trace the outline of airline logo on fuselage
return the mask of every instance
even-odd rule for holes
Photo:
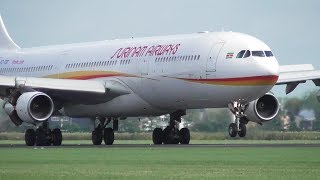
[[[152,56],[172,55],[176,54],[179,49],[180,45],[181,44],[169,44],[165,45],[160,45],[146,46],[132,47],[120,48],[117,50],[115,52],[111,57],[111,59],[116,58],[128,58],[133,57]]]

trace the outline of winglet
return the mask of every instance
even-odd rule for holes
[[[9,35],[4,24],[2,18],[0,13],[0,50],[16,50],[21,48],[16,44],[14,42]]]

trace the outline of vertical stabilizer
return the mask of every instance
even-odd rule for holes
[[[6,29],[1,16],[0,14],[0,50],[16,50],[21,48],[16,44],[13,41],[9,35]]]

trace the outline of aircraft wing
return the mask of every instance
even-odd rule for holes
[[[279,74],[279,78],[276,84],[279,85],[286,84],[286,94],[288,94],[292,92],[300,83],[304,83],[308,80],[312,80],[315,84],[316,86],[320,86],[320,70],[315,70],[313,66],[310,64],[303,64],[299,65],[290,65],[280,66]]]
[[[58,79],[27,77],[1,76],[0,77],[0,96],[7,96],[8,90],[13,89],[18,89],[24,91],[40,91],[46,93],[54,99],[64,102],[78,103],[85,104],[94,104],[108,101],[118,96],[131,93],[129,92],[131,91],[119,82],[115,80],[100,81],[84,80]]]

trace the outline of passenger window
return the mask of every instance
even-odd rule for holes
[[[246,51],[243,57],[244,58],[250,57],[251,53],[249,50],[246,50]]]
[[[265,55],[263,51],[252,51],[252,56],[261,57],[265,57]]]
[[[243,50],[241,51],[237,54],[236,58],[242,58],[244,54],[246,51],[247,50]]]
[[[273,57],[273,53],[270,51],[265,51],[266,58],[267,57]]]

